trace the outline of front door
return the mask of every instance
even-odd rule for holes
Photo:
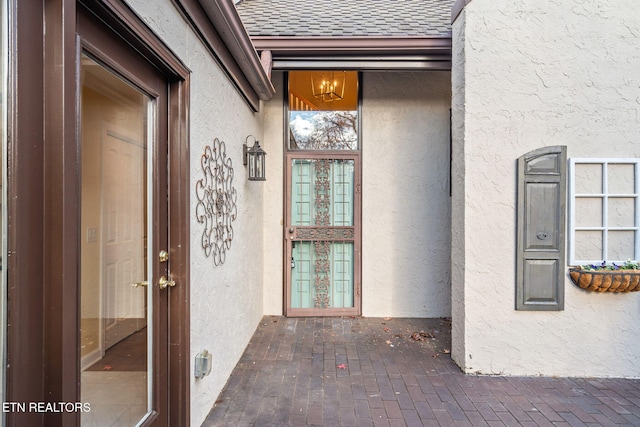
[[[358,85],[357,72],[327,71],[293,71],[289,75],[289,137],[286,160],[285,250],[285,306],[287,316],[328,316],[357,315],[361,313],[360,276],[360,219],[361,215],[360,168],[361,160],[358,131]]]
[[[171,425],[169,397],[173,367],[170,362],[169,329],[170,296],[176,283],[171,273],[174,252],[170,246],[169,165],[169,124],[170,84],[168,78],[108,28],[87,13],[80,13],[78,24],[81,46],[79,57],[79,86],[80,170],[80,303],[78,309],[80,336],[79,360],[80,380],[80,400],[91,408],[81,412],[80,426],[104,426]]]

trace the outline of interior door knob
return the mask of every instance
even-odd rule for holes
[[[148,282],[146,281],[142,281],[140,282],[132,283],[131,286],[134,287],[148,286]]]

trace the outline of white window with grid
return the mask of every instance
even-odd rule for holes
[[[569,175],[570,179],[569,198],[570,205],[569,228],[569,261],[571,265],[599,264],[605,261],[609,263],[621,263],[629,259],[637,261],[640,251],[640,240],[638,229],[640,208],[639,201],[639,167],[640,159],[577,159],[570,159]]]

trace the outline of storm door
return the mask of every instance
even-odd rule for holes
[[[361,313],[360,276],[360,219],[361,215],[360,158],[358,130],[358,81],[356,72],[330,71],[299,71],[289,73],[289,136],[286,160],[285,265],[285,306],[287,316],[326,316],[357,315]]]
[[[148,154],[155,148],[156,101],[138,90],[85,53],[82,58],[82,160],[81,227],[83,234],[81,242],[81,399],[90,403],[92,410],[82,414],[82,425],[135,425],[152,411],[150,392],[153,388],[151,355],[154,327],[149,321],[151,312],[147,302],[154,298],[150,285],[155,281],[149,261],[154,258],[148,246],[149,237],[164,231],[149,229],[148,208],[153,205],[148,188],[150,167]]]

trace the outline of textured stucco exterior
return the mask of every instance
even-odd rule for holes
[[[516,158],[543,146],[566,145],[569,157],[638,157],[640,150],[637,140],[640,130],[640,18],[637,3],[629,0],[618,2],[567,0],[474,0],[466,6],[453,24],[453,173],[452,258],[453,282],[453,358],[466,372],[518,375],[597,376],[640,377],[640,368],[635,357],[640,345],[640,326],[637,322],[640,294],[594,294],[578,289],[566,277],[564,312],[515,311],[516,181]]]
[[[452,358],[457,361],[464,359],[465,351],[465,228],[465,154],[464,136],[465,78],[464,66],[465,42],[465,27],[460,25],[452,35],[453,55],[452,63],[456,64],[456,68],[452,69],[451,80],[452,92],[451,125],[451,264],[451,273],[452,337]]]
[[[363,80],[362,122],[363,178],[362,182],[363,204],[363,257],[362,282],[363,314],[367,316],[428,317],[451,316],[449,268],[450,224],[449,170],[449,142],[450,72],[399,72],[395,73],[365,73]]]
[[[394,72],[380,73],[368,72],[363,75],[362,104],[362,312],[364,316],[431,317],[449,316],[451,312],[449,272],[450,223],[449,170],[449,140],[450,72]],[[283,103],[284,75],[274,72],[273,80],[277,95],[264,107],[265,121],[264,145],[268,155],[268,178],[265,188],[264,208],[265,264],[265,313],[278,315],[283,313],[283,185],[284,107]]]
[[[170,1],[130,0],[131,6],[175,53],[191,71],[189,133],[191,173],[190,184],[191,222],[190,333],[190,356],[192,374],[195,355],[206,348],[213,356],[213,368],[210,375],[197,381],[191,374],[191,425],[200,425],[210,410],[249,341],[263,313],[263,247],[262,208],[264,187],[258,182],[249,182],[242,161],[242,145],[249,134],[262,139],[262,115],[252,112],[219,66]],[[215,267],[212,259],[205,257],[201,242],[202,227],[196,220],[195,210],[197,201],[195,194],[196,182],[203,177],[200,162],[205,146],[213,144],[214,137],[226,143],[226,156],[231,159],[235,174],[233,185],[237,192],[237,218],[233,223],[233,239],[224,264]]]
[[[284,98],[283,94],[285,89],[284,74],[280,72],[273,72],[272,81],[276,92],[272,100],[263,104],[264,122],[264,148],[267,153],[267,163],[266,167],[267,181],[263,183],[265,191],[263,224],[264,234],[264,306],[265,314],[274,315],[282,315],[284,311],[283,303],[284,285],[283,259],[284,231],[284,135]]]

